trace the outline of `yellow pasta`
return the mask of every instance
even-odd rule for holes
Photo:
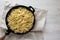
[[[32,28],[34,19],[34,17],[32,13],[33,12],[31,12],[25,8],[20,7],[16,9],[14,9],[12,10],[10,15],[8,16],[7,21],[8,19],[8,24],[11,30],[12,30],[16,33],[24,33],[28,31]]]

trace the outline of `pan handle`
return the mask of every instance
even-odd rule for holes
[[[32,6],[31,6],[28,7],[34,14],[35,10]]]
[[[7,30],[6,35],[9,35],[10,34],[10,30]]]
[[[9,35],[9,30],[6,31],[8,32],[5,32],[4,36],[0,38],[0,40],[4,40],[7,35]]]

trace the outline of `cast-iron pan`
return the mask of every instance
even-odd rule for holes
[[[12,7],[8,12],[7,12],[5,20],[6,24],[6,25],[8,29],[6,33],[7,35],[11,32],[17,34],[21,34],[19,35],[25,34],[29,32],[34,28],[35,20],[35,14],[34,16],[35,9],[31,6],[28,7],[23,5],[20,5]],[[9,25],[8,24],[7,18],[13,9],[17,9],[18,8],[21,7],[25,8],[30,11],[31,11],[34,17],[34,22],[32,28],[28,31],[24,33],[16,33],[10,29]]]

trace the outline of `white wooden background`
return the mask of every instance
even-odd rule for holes
[[[8,0],[12,2],[11,3],[17,2],[24,5],[29,5],[27,6],[31,5],[38,8],[43,9],[44,9],[48,10],[47,19],[47,21],[44,34],[44,40],[60,40],[60,0]],[[1,14],[3,10],[4,2],[6,0],[0,0],[0,12]],[[3,14],[0,15],[1,17],[2,15]]]

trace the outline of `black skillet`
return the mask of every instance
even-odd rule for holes
[[[25,34],[29,32],[34,28],[35,20],[35,15],[34,15],[35,9],[31,6],[28,7],[23,5],[19,5],[17,6],[12,7],[8,12],[7,12],[5,20],[6,24],[6,25],[8,29],[6,33],[8,35],[11,31],[13,33],[15,32],[13,31],[9,28],[9,27],[7,19],[8,15],[10,14],[12,10],[20,7],[26,8],[27,10],[31,11],[34,16],[34,21],[32,28],[28,31],[24,33],[15,33],[16,34],[21,34],[19,35]]]

